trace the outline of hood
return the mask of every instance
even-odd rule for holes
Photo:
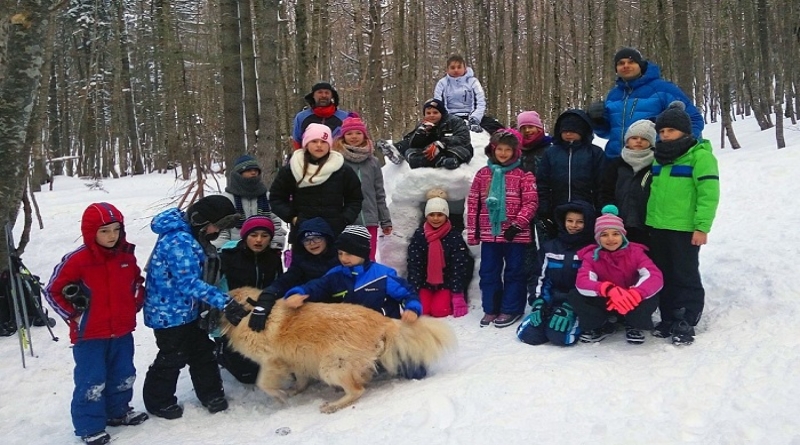
[[[302,222],[299,227],[298,231],[299,239],[302,239],[302,234],[306,232],[318,232],[324,235],[328,238],[329,243],[333,241],[336,237],[329,224],[321,217],[316,217]]]
[[[577,109],[569,109],[560,114],[556,122],[552,136],[555,144],[565,144],[561,136],[561,127],[564,120],[567,116],[574,115],[579,117],[586,122],[586,129],[581,133],[581,144],[589,145],[592,143],[594,136],[592,129],[591,121],[587,114],[583,110]]]
[[[177,208],[172,208],[162,212],[155,216],[151,222],[151,230],[158,235],[163,235],[170,232],[179,231],[191,232],[191,228],[186,220],[185,214]]]
[[[96,250],[98,246],[95,241],[97,230],[102,226],[116,222],[120,223],[121,228],[120,237],[116,247],[126,244],[123,215],[116,207],[109,203],[104,202],[90,204],[85,210],[82,216],[81,223],[81,228],[84,244],[92,251]]]
[[[459,77],[453,77],[448,74],[446,74],[447,81],[450,82],[467,82],[472,78],[474,77],[474,72],[472,68],[468,66],[464,75]]]
[[[593,242],[595,219],[596,221],[596,213],[594,207],[587,202],[580,200],[574,200],[556,207],[554,211],[555,221],[559,229],[558,238],[570,245],[585,244]],[[570,211],[576,211],[583,214],[585,226],[583,231],[577,234],[570,235],[566,232],[565,225],[565,220],[566,214]]]

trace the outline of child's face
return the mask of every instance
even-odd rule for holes
[[[426,222],[431,225],[434,229],[438,228],[444,224],[447,220],[447,215],[441,212],[430,212],[426,217]]]
[[[326,250],[327,246],[327,241],[324,237],[320,236],[316,236],[303,239],[302,243],[304,247],[307,251],[313,255],[318,255],[322,253]]]
[[[616,63],[616,72],[622,79],[627,80],[631,80],[637,78],[641,75],[641,69],[640,65],[630,58],[625,58]]]
[[[442,117],[442,115],[437,109],[432,107],[429,107],[424,110],[424,116],[423,121],[428,122],[435,124],[439,123]]]
[[[270,244],[272,237],[267,231],[263,230],[256,230],[250,233],[249,233],[246,239],[246,244],[249,249],[254,252],[257,253],[263,252]]]
[[[533,125],[523,125],[520,129],[521,134],[526,138],[529,139],[536,136],[537,135],[542,131],[541,129]]]
[[[686,135],[681,131],[673,128],[667,127],[659,130],[659,136],[662,141],[667,142],[676,140]]]
[[[119,239],[121,231],[121,225],[117,221],[116,222],[99,227],[97,231],[95,240],[98,245],[107,248],[113,248],[117,243]]]
[[[460,77],[466,74],[466,69],[465,65],[460,62],[454,61],[449,64],[447,68],[447,74],[452,77]]]
[[[609,251],[615,251],[621,247],[623,243],[623,237],[620,231],[615,229],[607,229],[600,233],[599,242],[601,247]]]
[[[563,131],[562,130],[561,135],[562,140],[569,143],[582,140],[581,139],[581,135],[578,133],[570,131]]]
[[[582,214],[578,212],[568,211],[565,217],[565,228],[568,234],[572,235],[579,233],[584,229],[585,225],[584,218]]]
[[[338,257],[341,264],[346,267],[351,267],[360,265],[364,263],[365,259],[361,257],[351,254],[342,250],[338,250]]]
[[[514,149],[510,145],[503,143],[498,143],[495,148],[494,152],[495,158],[500,164],[504,164],[508,162],[513,158],[514,154]]]
[[[352,146],[356,147],[360,147],[364,143],[365,139],[364,135],[361,131],[357,130],[349,130],[344,135],[344,140],[346,144]]]
[[[253,168],[243,171],[241,174],[242,177],[247,178],[253,178],[259,176],[261,170]]]
[[[319,159],[327,155],[330,150],[330,145],[328,142],[321,139],[315,139],[307,143],[306,149],[312,157],[314,159]]]
[[[633,150],[645,150],[650,148],[650,142],[646,139],[642,137],[637,136],[633,136],[628,138],[626,142],[626,147]]]

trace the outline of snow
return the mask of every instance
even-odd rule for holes
[[[800,126],[786,126],[787,148],[776,151],[773,131],[760,132],[753,118],[734,123],[742,150],[714,149],[720,163],[722,199],[708,245],[701,250],[701,267],[708,298],[694,346],[678,347],[649,336],[644,346],[627,345],[621,332],[600,343],[570,347],[530,346],[516,340],[514,328],[478,328],[481,311],[473,299],[470,315],[446,320],[456,331],[460,346],[421,381],[376,379],[356,405],[331,415],[319,413],[319,404],[338,397],[334,389],[316,383],[283,407],[254,387],[240,384],[222,371],[231,409],[211,416],[195,399],[188,374],[184,369],[178,385],[178,398],[185,408],[184,418],[170,421],[154,418],[137,427],[108,428],[116,444],[342,444],[592,443],[596,444],[685,443],[722,444],[800,444],[800,427],[796,418],[800,387],[795,370],[800,361],[800,301],[788,278],[800,276],[800,216],[793,198],[798,190],[794,173],[800,162]],[[66,325],[60,321],[54,329],[61,341],[51,342],[45,328],[32,329],[35,357],[27,356],[27,369],[21,368],[17,337],[0,338],[0,426],[4,444],[75,444],[69,412],[72,389],[72,361]],[[27,265],[46,282],[60,257],[80,244],[79,222],[82,211],[90,202],[111,201],[125,214],[129,241],[136,242],[139,265],[144,266],[155,239],[148,222],[159,211],[173,204],[183,185],[169,175],[153,174],[102,181],[105,192],[88,189],[80,179],[57,176],[53,190],[36,194],[46,228],[32,231],[32,240],[23,257]],[[387,189],[394,191],[395,235],[380,241],[387,258],[413,229],[415,200],[421,200],[430,184],[405,166],[385,167]],[[141,390],[144,375],[156,352],[153,334],[141,321],[135,333],[137,378],[132,406],[142,411]],[[477,142],[475,161],[463,171],[433,173],[432,180],[456,197],[466,189],[465,180],[486,161]],[[719,124],[709,124],[706,130],[718,147]],[[21,221],[14,232],[19,238]]]

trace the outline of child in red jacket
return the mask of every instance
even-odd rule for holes
[[[111,439],[105,430],[105,426],[139,425],[149,417],[146,413],[133,411],[130,405],[136,373],[133,362],[134,349],[132,332],[136,325],[136,313],[143,307],[144,295],[143,279],[134,254],[134,246],[126,241],[123,216],[112,204],[103,202],[92,204],[84,211],[81,224],[84,244],[64,257],[55,268],[50,281],[45,290],[45,297],[52,307],[69,325],[75,363],[74,374],[75,387],[71,407],[72,419],[76,434],[88,445],[107,444]]]

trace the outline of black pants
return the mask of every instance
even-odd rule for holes
[[[177,399],[175,395],[177,383],[181,369],[188,364],[191,378],[198,399],[204,404],[215,398],[225,396],[218,365],[214,356],[215,345],[206,332],[199,328],[197,320],[187,324],[175,327],[154,330],[156,341],[159,351],[145,378],[143,389],[143,398],[146,409],[152,412],[177,403]]]
[[[659,307],[662,321],[669,322],[677,321],[683,312],[683,319],[693,326],[697,324],[703,312],[705,292],[702,283],[699,270],[699,254],[700,246],[695,246],[690,243],[694,233],[659,229],[652,229],[650,240],[650,255],[657,267],[663,272],[664,286],[660,294],[660,303]]]
[[[601,327],[608,319],[612,315],[619,315],[614,311],[608,311],[606,308],[607,299],[602,297],[587,297],[582,295],[573,289],[567,296],[569,302],[577,314],[582,331],[590,331]],[[623,316],[625,324],[636,329],[645,330],[649,330],[653,329],[652,315],[658,306],[658,294],[652,297],[644,300],[636,307]]]

